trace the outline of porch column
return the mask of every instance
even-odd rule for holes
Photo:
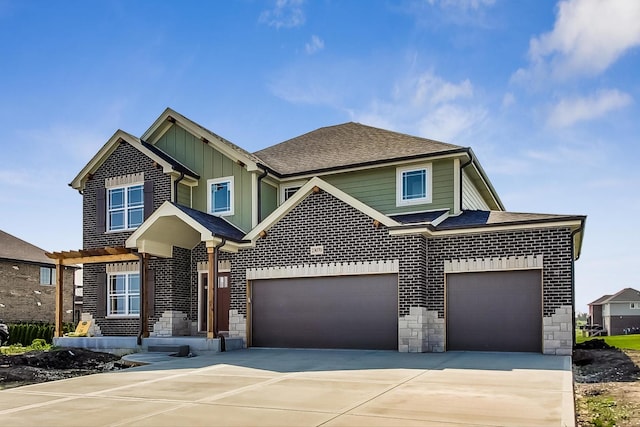
[[[208,304],[207,327],[207,338],[211,339],[215,337],[215,318],[216,314],[215,305],[215,298],[214,291],[216,285],[214,267],[215,260],[214,259],[215,248],[211,247],[207,247],[208,261],[208,275],[207,279],[208,287]]]
[[[61,259],[56,259],[56,277],[55,320],[55,337],[63,337],[63,315],[64,311],[63,300],[63,267]]]

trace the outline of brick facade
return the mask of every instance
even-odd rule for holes
[[[0,303],[4,306],[0,306],[0,320],[11,323],[18,322],[42,322],[53,323],[55,319],[55,285],[40,285],[40,265],[2,259],[0,263]],[[64,284],[64,305],[63,322],[73,322],[73,309],[75,289],[74,280],[75,269],[65,266],[63,278]],[[56,268],[48,264],[47,268]]]

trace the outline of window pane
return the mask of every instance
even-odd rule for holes
[[[110,294],[121,294],[125,293],[126,285],[126,275],[111,275],[110,278]]]
[[[128,228],[133,228],[137,227],[141,225],[143,221],[143,208],[134,208],[129,210],[128,215]]]
[[[51,282],[49,283],[53,284],[56,284],[56,270],[55,268],[51,268],[50,270]]]
[[[224,183],[212,184],[213,213],[217,213],[226,212],[230,210],[230,195],[229,182],[222,182]]]
[[[284,197],[285,201],[287,200],[298,191],[300,187],[288,187],[290,188],[285,188],[284,193]]]
[[[50,278],[51,269],[46,267],[41,267],[40,270],[40,284],[47,285],[51,284],[51,276]]]
[[[110,313],[108,314],[126,314],[125,307],[126,300],[124,296],[112,296],[110,299]]]
[[[124,189],[121,188],[117,189],[109,189],[109,204],[108,209],[110,210],[115,209],[119,209],[124,208]]]
[[[124,221],[124,211],[122,210],[117,210],[119,211],[110,212],[109,215],[109,230],[120,230],[125,228]]]
[[[139,314],[140,312],[140,300],[139,296],[129,296],[129,313],[127,314]]]
[[[128,187],[128,198],[127,202],[129,207],[142,206],[143,204],[143,186],[139,185],[138,186]]]
[[[129,293],[134,294],[138,294],[140,289],[140,278],[139,274],[130,274],[129,277]]]
[[[409,200],[421,198],[426,198],[426,172],[423,168],[422,170],[403,172],[402,176],[403,182],[403,200]]]

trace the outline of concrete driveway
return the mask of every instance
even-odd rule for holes
[[[574,425],[573,390],[570,357],[532,354],[451,352],[439,354],[412,354],[377,351],[271,350],[251,349],[167,361],[163,355],[153,364],[117,372],[94,375],[0,391],[0,418],[6,426],[189,426],[499,426],[555,426]],[[154,358],[150,354],[137,357]]]

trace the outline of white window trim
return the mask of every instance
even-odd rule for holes
[[[279,204],[281,205],[281,204],[285,202],[285,193],[286,189],[297,187],[299,188],[303,186],[308,181],[302,180],[300,181],[293,181],[280,184]]]
[[[630,309],[640,309],[640,302],[631,302],[630,305]]]
[[[120,271],[107,274],[106,294],[106,308],[107,318],[139,318],[141,314],[133,314],[129,313],[129,303],[128,299],[130,295],[129,291],[128,282],[127,285],[127,292],[125,293],[126,301],[127,313],[123,314],[111,314],[111,308],[110,287],[111,277],[119,275],[127,275],[127,282],[129,281],[128,276],[132,274],[140,274],[139,270],[134,271]],[[141,296],[142,283],[140,283],[138,295],[140,299],[140,306],[142,303],[142,294]]]
[[[235,198],[234,185],[234,176],[229,176],[225,177],[217,178],[207,180],[207,213],[217,216],[230,216],[234,215]],[[228,211],[215,213],[213,212],[211,186],[215,184],[223,183],[225,182],[229,182],[230,200],[230,208]]]
[[[432,203],[432,192],[433,184],[432,163],[426,163],[424,164],[418,164],[396,168],[396,205],[397,207]],[[403,181],[402,176],[404,172],[418,171],[420,170],[425,170],[426,176],[426,197],[408,200],[403,200]]]
[[[142,186],[142,199],[143,221],[144,223],[144,212],[145,208],[144,203],[145,195],[144,182],[138,182],[131,184],[107,187],[105,189],[105,202],[106,216],[105,220],[106,224],[106,233],[116,233],[125,232],[137,229],[140,225],[133,227],[129,227],[128,212],[129,209],[128,204],[128,193],[127,189],[133,187],[138,186]],[[110,190],[124,189],[124,215],[125,227],[121,229],[111,230],[110,217]]]

